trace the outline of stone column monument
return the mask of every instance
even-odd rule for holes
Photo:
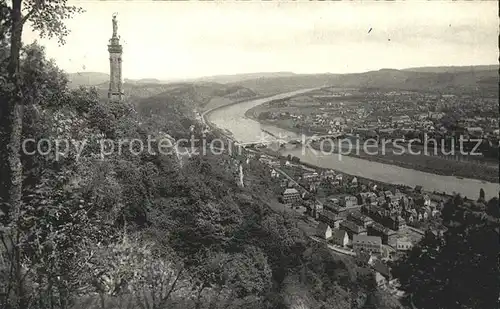
[[[110,78],[108,94],[108,100],[111,102],[121,102],[124,95],[122,85],[122,45],[120,45],[119,39],[120,39],[117,33],[118,24],[117,23],[116,12],[112,17],[113,33],[108,46],[110,65]]]

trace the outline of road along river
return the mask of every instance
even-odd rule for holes
[[[478,199],[479,191],[483,187],[487,198],[498,196],[500,189],[500,184],[465,178],[458,178],[454,176],[443,176],[376,162],[369,161],[363,159],[335,154],[322,154],[310,149],[298,148],[288,148],[281,152],[285,156],[290,154],[299,158],[303,162],[324,168],[329,168],[349,174],[388,183],[414,186],[421,185],[425,190],[450,193],[457,192],[472,199]],[[270,125],[265,125],[244,116],[246,111],[254,107],[272,100],[282,99],[307,92],[314,89],[306,89],[297,91],[285,93],[270,97],[247,101],[218,108],[208,112],[206,116],[208,120],[219,128],[231,132],[235,140],[241,143],[256,143],[262,140],[263,134],[267,140],[275,139],[263,131],[266,131],[276,136],[291,138],[299,138],[298,134]]]

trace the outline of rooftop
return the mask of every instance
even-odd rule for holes
[[[334,235],[335,238],[344,238],[347,233],[346,231],[342,230],[336,230],[335,234]]]
[[[361,226],[360,226],[353,222],[348,220],[347,220],[340,222],[340,225],[348,229],[353,232],[357,233],[361,233],[361,232],[365,231],[365,228]]]
[[[411,241],[406,238],[402,239],[397,239],[396,242],[399,246],[399,244],[411,245],[412,243]]]
[[[285,190],[283,194],[298,194],[299,192],[294,188],[289,188]]]
[[[320,222],[317,228],[317,230],[322,232],[326,232],[327,229],[330,228],[329,225],[323,222]]]
[[[336,215],[336,214],[332,212],[327,210],[322,210],[324,211],[320,214],[323,216],[327,217],[328,219],[335,220],[339,220],[340,218],[340,217]]]
[[[396,233],[396,231],[394,231],[380,224],[381,223],[374,222],[371,226],[371,228],[375,230],[383,233],[387,235],[391,235]]]
[[[354,235],[353,238],[353,243],[366,243],[378,245],[381,245],[382,243],[381,237],[377,236],[358,235]]]
[[[354,212],[349,214],[351,218],[353,218],[360,221],[365,222],[374,221],[369,217],[367,216],[362,214],[359,212]]]
[[[379,273],[385,277],[390,277],[390,268],[380,260],[376,260],[372,266],[375,271]]]

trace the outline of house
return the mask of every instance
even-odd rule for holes
[[[417,218],[418,214],[416,210],[414,208],[408,209],[408,208],[404,210],[403,211],[402,213],[408,222],[414,222]]]
[[[340,215],[340,214],[342,211],[342,207],[341,207],[337,204],[336,203],[331,201],[332,200],[328,200],[324,205],[325,205],[324,207],[328,210],[336,214],[336,215]]]
[[[340,199],[340,204],[344,207],[350,207],[358,205],[358,201],[356,197],[355,196],[347,195]]]
[[[394,194],[394,199],[398,201],[398,202],[406,196],[405,194],[398,191]]]
[[[397,231],[405,227],[406,225],[406,221],[400,216],[388,216],[380,218],[378,221],[388,228]]]
[[[322,213],[323,209],[319,207],[318,206],[317,204],[313,204],[308,210],[310,215],[315,219],[318,220],[321,213]]]
[[[376,201],[378,205],[382,205],[386,202],[386,198],[383,196],[379,196],[376,200]]]
[[[332,232],[333,234],[331,227],[327,224],[323,222],[320,222],[317,228],[316,234],[324,239],[328,240],[328,239],[332,238]]]
[[[376,201],[377,195],[373,192],[362,192],[358,194],[358,203],[363,204],[372,203],[370,202]]]
[[[341,183],[343,179],[343,175],[341,174],[339,174],[335,176],[335,180],[340,183]]]
[[[382,242],[381,237],[377,236],[358,235],[354,235],[353,238],[352,244],[353,248],[356,252],[361,252],[380,253],[381,251]]]
[[[400,206],[404,208],[408,208],[413,206],[413,200],[412,198],[405,195],[400,199]]]
[[[339,203],[339,199],[335,198],[330,198],[327,200],[333,204],[338,205]]]
[[[386,244],[393,243],[397,238],[397,232],[387,228],[379,223],[375,222],[374,221],[367,229],[368,235],[373,236],[380,236],[382,239],[382,243]]]
[[[447,229],[445,228],[441,228],[437,229],[432,229],[430,232],[436,237],[440,238],[444,237],[445,232],[446,234]],[[499,229],[497,228],[494,230],[498,233],[499,233]]]
[[[303,178],[306,180],[318,180],[319,178],[319,174],[316,172],[312,172],[314,173],[304,173]]]
[[[433,211],[432,209],[431,216],[434,218],[440,215],[440,211],[436,209],[434,209]]]
[[[367,233],[365,228],[354,223],[354,222],[347,220],[343,220],[345,221],[340,222],[339,227],[340,229],[345,230],[348,234],[351,239],[354,235],[366,235],[366,233]]]
[[[373,259],[372,255],[366,252],[358,252],[356,256],[356,262],[359,263],[364,264],[368,264],[373,261]]]
[[[333,235],[333,240],[335,244],[345,247],[349,242],[349,237],[346,231],[342,230],[336,230],[334,234]]]
[[[373,270],[375,271],[377,284],[380,287],[386,285],[391,279],[392,278],[390,268],[380,260],[375,260],[375,261],[372,266]]]
[[[402,229],[406,227],[406,223],[405,219],[401,216],[398,216],[397,219],[397,225],[398,229],[396,230],[398,230]]]
[[[348,215],[348,219],[353,222],[357,224],[366,228],[371,224],[374,222],[371,218],[358,212],[353,212]]]
[[[413,244],[410,241],[402,239],[397,239],[396,242],[396,249],[399,251],[408,251],[412,249],[413,248]]]
[[[393,260],[396,255],[397,251],[396,249],[388,245],[382,245],[382,258],[388,260]]]
[[[334,227],[335,228],[339,228],[339,225],[340,223],[343,219],[339,216],[332,212],[328,210],[324,210],[318,214],[318,220],[321,222],[327,223],[329,225]]]
[[[332,170],[327,170],[329,171],[325,171],[323,174],[323,176],[327,179],[333,179],[335,176],[335,172]]]
[[[272,169],[271,172],[271,176],[272,178],[276,178],[279,177],[279,174],[276,170]]]
[[[387,280],[386,279],[381,273],[377,272],[375,272],[375,278],[377,286],[378,287],[380,288],[386,285],[387,284]]]
[[[285,204],[289,204],[293,203],[298,202],[301,200],[301,196],[297,189],[293,188],[288,188],[284,191],[283,196],[283,200]]]
[[[426,206],[430,206],[432,202],[430,197],[428,196],[430,195],[425,194],[423,198],[424,200],[424,201],[423,205]]]
[[[282,178],[284,179],[281,179],[280,183],[281,187],[287,188],[290,187],[290,181],[288,179]]]

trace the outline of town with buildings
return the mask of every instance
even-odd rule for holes
[[[255,109],[254,113],[260,121],[268,121],[278,126],[308,134],[315,134],[319,135],[340,133],[359,137],[363,139],[376,137],[385,139],[424,140],[424,134],[435,139],[447,141],[461,137],[465,140],[482,139],[483,143],[481,147],[485,157],[498,158],[499,124],[498,97],[496,93],[493,97],[483,96],[479,97],[469,94],[445,94],[405,91],[390,91],[351,89],[324,88],[304,95],[285,100],[273,101]]]
[[[311,231],[311,238],[326,243],[329,248],[339,253],[354,257],[360,262],[371,266],[375,272],[378,286],[398,294],[397,282],[391,281],[391,273],[388,265],[409,251],[429,232],[439,236],[446,232],[441,223],[440,215],[445,203],[449,197],[440,193],[424,192],[420,185],[414,188],[378,183],[369,180],[347,175],[331,170],[309,168],[298,163],[261,154],[259,160],[269,166],[271,178],[281,187],[280,201],[287,210],[295,211],[307,217],[314,227]]]

